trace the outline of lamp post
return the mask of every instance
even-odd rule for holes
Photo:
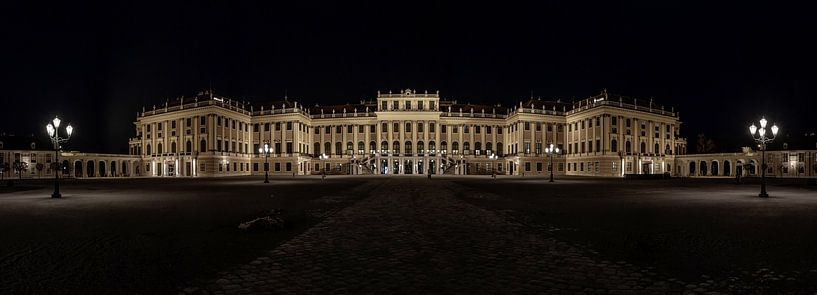
[[[753,139],[757,142],[762,154],[762,160],[761,167],[762,171],[761,176],[761,191],[759,197],[763,198],[767,198],[765,175],[766,174],[765,153],[766,148],[767,144],[772,142],[775,138],[779,130],[779,129],[774,123],[771,127],[771,137],[767,136],[766,127],[768,122],[764,117],[759,121],[760,125],[759,129],[753,122],[749,129],[750,133]]]
[[[552,159],[554,154],[558,155],[560,153],[560,149],[552,144],[549,144],[549,146],[545,148],[545,152],[548,156],[548,167],[550,171],[550,177],[549,182],[554,182],[553,173],[553,166]]]
[[[322,180],[326,178],[326,174],[325,161],[326,159],[327,161],[328,157],[325,153],[319,156],[319,158],[322,162],[322,165],[320,166],[323,166]]]
[[[269,183],[268,177],[269,165],[268,160],[270,155],[272,151],[272,149],[270,146],[269,141],[265,141],[262,147],[259,148],[259,154],[260,154],[264,155],[265,159],[264,167],[265,175],[265,179],[264,183]]]
[[[61,121],[57,116],[51,122],[47,124],[46,129],[55,151],[55,166],[59,169],[55,169],[55,174],[54,191],[52,194],[52,198],[60,198],[61,196],[59,189],[59,173],[62,169],[59,161],[59,152],[61,148],[60,144],[68,141],[71,136],[73,131],[73,127],[69,123],[65,128],[66,137],[60,137],[59,132],[59,128]]]
[[[494,179],[496,179],[496,165],[495,167],[496,161],[494,161],[498,159],[498,157],[496,154],[492,153],[488,158],[490,159],[492,164],[491,163],[492,177]]]
[[[467,173],[466,168],[464,162],[464,157],[461,153],[460,157],[459,166],[460,166],[459,168],[462,175],[466,175]]]

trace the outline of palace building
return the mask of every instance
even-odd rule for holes
[[[181,97],[139,112],[134,123],[135,136],[129,139],[129,155],[62,152],[63,174],[75,177],[205,177],[239,175],[263,175],[266,163],[272,175],[349,174],[411,175],[440,174],[471,175],[487,174],[516,175],[545,175],[552,169],[556,175],[574,175],[620,177],[630,174],[667,174],[675,176],[707,176],[757,172],[739,166],[756,163],[757,153],[704,155],[686,155],[686,139],[680,136],[681,120],[677,110],[656,103],[651,99],[640,99],[602,92],[581,100],[569,102],[531,99],[510,106],[463,103],[442,98],[439,93],[406,89],[399,92],[378,93],[374,99],[352,104],[325,106],[308,106],[289,99],[262,103],[238,101],[205,90],[192,97]],[[0,161],[36,157],[33,152],[4,151],[0,141]],[[794,153],[805,161],[792,167],[811,167],[817,152],[805,151]],[[561,151],[550,158],[544,149],[552,144]],[[272,148],[268,157],[258,151],[266,143]],[[817,174],[816,169],[792,169],[812,176]],[[47,161],[48,152],[39,151],[41,161]]]
[[[530,175],[547,173],[549,166],[545,148],[552,144],[563,152],[552,159],[555,174],[621,176],[630,173],[672,173],[674,156],[686,150],[686,140],[679,137],[680,120],[677,112],[646,100],[611,95],[606,92],[572,103],[532,99],[512,106],[467,104],[442,99],[439,94],[406,89],[397,93],[378,93],[376,99],[353,104],[326,106],[308,106],[287,100],[259,104],[237,101],[205,91],[192,98],[181,98],[139,113],[135,123],[136,135],[129,143],[131,154],[141,157],[144,175],[163,176],[210,176],[264,173],[263,164],[268,160],[271,173],[303,175],[320,173],[345,174],[491,174]],[[266,142],[273,148],[268,159],[257,151]]]

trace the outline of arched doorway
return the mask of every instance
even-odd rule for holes
[[[688,176],[695,176],[696,170],[696,165],[694,161],[690,161],[689,163]]]
[[[711,173],[709,173],[713,176],[718,176],[719,172],[718,173],[719,167],[719,163],[715,160],[714,159],[711,163]]]
[[[86,176],[89,177],[94,177],[96,176],[95,171],[95,166],[94,161],[90,160],[88,160],[86,166]]]
[[[110,173],[112,177],[116,177],[117,176],[116,161],[111,161],[110,166]]]
[[[74,164],[74,176],[78,178],[84,176],[82,175],[83,171],[82,166],[82,161],[75,161]]]
[[[700,161],[700,166],[699,168],[700,176],[706,176],[707,174],[707,162],[705,161]]]
[[[729,160],[725,160],[723,164],[724,165],[723,170],[723,175],[726,176],[731,176],[731,164]]]
[[[130,176],[129,166],[126,160],[121,163],[122,176]]]
[[[107,176],[106,171],[106,166],[104,161],[99,161],[99,166],[98,164],[99,170],[99,176],[101,177],[105,177]]]

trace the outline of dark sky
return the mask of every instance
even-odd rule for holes
[[[125,4],[68,2],[60,4],[31,1],[28,7],[2,5],[0,12],[4,43],[0,46],[3,92],[0,131],[18,134],[45,133],[44,123],[56,114],[73,123],[77,132],[69,147],[94,152],[126,152],[136,112],[165,100],[212,87],[223,95],[251,100],[281,99],[286,88],[290,97],[306,103],[342,103],[374,98],[377,90],[440,90],[443,97],[468,102],[501,102],[507,106],[530,96],[531,91],[544,99],[581,99],[607,88],[610,92],[646,98],[682,111],[683,133],[694,147],[695,135],[702,132],[713,138],[723,150],[732,151],[750,142],[745,127],[764,113],[788,132],[815,132],[813,85],[816,80],[815,18],[810,7],[742,3],[728,4],[692,3],[688,1],[658,1],[606,3],[567,1],[524,6],[494,1],[489,4],[453,4],[383,1],[379,4],[320,3],[312,1],[266,1],[258,3],[231,1],[193,1],[154,4],[135,2]]]

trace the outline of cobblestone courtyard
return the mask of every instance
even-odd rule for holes
[[[783,183],[770,186],[771,199],[756,199],[756,185],[713,180],[624,181],[619,179],[565,178],[551,184],[540,178],[439,177],[430,180],[419,177],[329,177],[325,182],[317,178],[279,178],[264,186],[255,178],[180,180],[140,180],[124,182],[82,182],[66,184],[63,200],[49,200],[47,187],[0,194],[0,227],[4,234],[0,253],[1,293],[265,293],[269,294],[292,293],[612,293],[680,294],[685,293],[813,293],[817,284],[817,267],[812,250],[817,244],[817,226],[812,222],[817,214],[817,195],[814,187]],[[289,227],[282,230],[244,233],[236,225],[271,209],[281,209]]]

